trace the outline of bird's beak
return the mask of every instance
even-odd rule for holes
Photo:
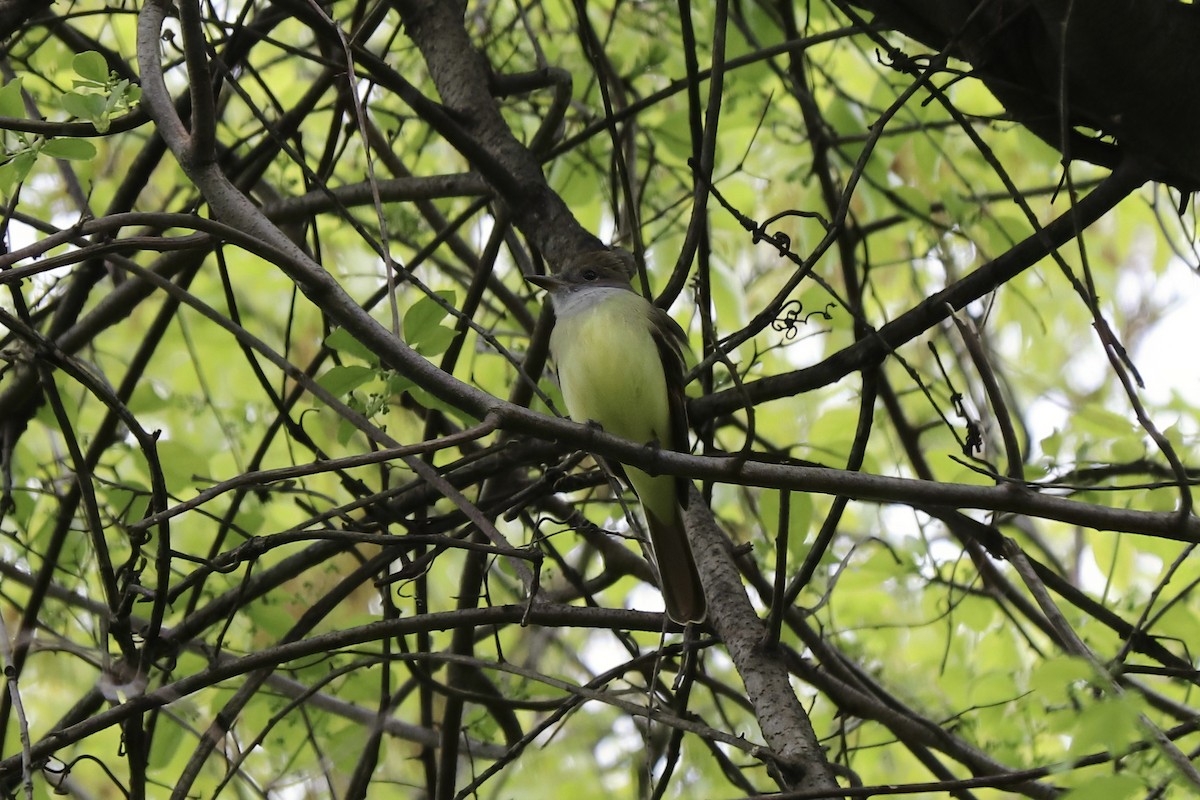
[[[564,285],[562,279],[554,275],[534,275],[525,275],[525,280],[541,288],[551,291]]]

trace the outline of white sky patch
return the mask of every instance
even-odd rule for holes
[[[1139,285],[1127,286],[1123,275],[1119,289],[1146,292],[1157,304],[1170,307],[1161,321],[1147,332],[1131,356],[1145,382],[1145,397],[1152,405],[1165,404],[1175,391],[1194,408],[1200,406],[1200,352],[1196,346],[1200,343],[1200,276],[1181,260],[1173,258],[1165,271],[1148,285],[1135,274],[1129,277],[1130,282],[1138,281]]]

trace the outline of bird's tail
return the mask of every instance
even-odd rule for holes
[[[707,611],[706,600],[693,554],[683,522],[682,510],[676,503],[672,517],[665,523],[647,508],[646,515],[652,546],[659,571],[667,614],[674,621],[680,624],[703,621]]]

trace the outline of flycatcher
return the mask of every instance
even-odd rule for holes
[[[688,440],[683,388],[683,347],[687,339],[681,327],[666,313],[638,294],[631,285],[633,258],[622,250],[599,250],[575,255],[556,276],[527,276],[528,281],[548,290],[557,318],[549,343],[569,415],[578,422],[596,421],[607,432],[636,442],[653,443],[668,449],[687,449]],[[667,475],[653,476],[630,465],[623,470],[642,504],[661,581],[666,610],[671,619],[682,624],[702,621],[706,614],[706,601],[682,518],[688,495],[688,480]]]

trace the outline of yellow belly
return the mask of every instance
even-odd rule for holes
[[[659,351],[652,333],[649,302],[634,292],[623,290],[605,291],[600,300],[557,320],[550,343],[568,413],[577,422],[594,421],[609,433],[640,443],[656,442],[668,450],[678,446],[671,439],[667,383]],[[678,517],[677,479],[667,475],[651,476],[636,468],[626,466],[626,473],[646,512],[666,524]]]
[[[595,421],[610,433],[638,442],[658,441],[664,447],[671,447],[667,387],[660,355],[651,332],[651,324],[648,317],[649,302],[631,291],[614,290],[605,293],[599,301],[567,317],[559,319],[551,339],[551,346],[568,412],[578,422]]]

